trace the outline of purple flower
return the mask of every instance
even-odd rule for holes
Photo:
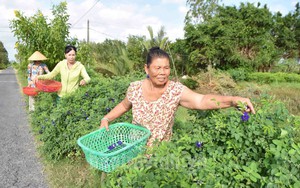
[[[203,145],[203,143],[198,141],[195,143],[195,144],[197,148],[201,148]]]
[[[113,144],[109,146],[108,149],[111,150],[115,148],[116,146],[116,144]]]
[[[123,144],[122,141],[118,141],[117,143],[118,145],[122,145]]]
[[[245,111],[241,117],[241,120],[245,122],[246,120],[247,122],[250,117],[248,113],[246,112]]]
[[[114,149],[114,148],[112,145],[107,148],[110,150]]]

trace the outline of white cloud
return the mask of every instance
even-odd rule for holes
[[[186,2],[186,0],[162,0],[162,3],[168,3],[181,4],[185,4]]]
[[[71,32],[74,31],[76,35],[80,40],[86,38],[87,28],[87,20],[89,20],[91,30],[90,31],[90,41],[100,42],[108,38],[117,39],[125,41],[129,35],[148,35],[148,32],[146,28],[149,24],[154,28],[159,28],[162,24],[158,17],[150,16],[146,16],[145,12],[146,13],[151,10],[151,6],[146,4],[145,6],[138,6],[134,4],[120,4],[117,6],[110,7],[102,4],[103,5],[98,5],[88,14],[85,17],[82,21],[75,25],[71,30]],[[72,15],[71,11],[70,13],[71,17]],[[80,26],[83,29],[79,29]],[[73,8],[76,9],[76,7]]]
[[[189,9],[185,6],[180,6],[178,9],[180,13],[183,13],[181,14],[186,15],[186,13],[187,13]]]
[[[286,14],[291,10],[289,10],[285,7],[279,4],[275,4],[277,5],[272,5],[268,6],[269,10],[275,13],[277,12],[281,12],[284,16]]]
[[[168,31],[167,35],[169,39],[169,40],[174,41],[177,39],[183,38],[184,34],[184,30],[180,28],[181,29],[173,27],[171,28],[169,28]]]

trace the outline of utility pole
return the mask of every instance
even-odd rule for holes
[[[89,43],[89,20],[87,20],[87,43]]]

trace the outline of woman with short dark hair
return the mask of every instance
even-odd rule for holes
[[[76,90],[79,86],[79,85],[83,85],[87,84],[90,80],[90,78],[87,72],[86,71],[85,66],[78,61],[76,61],[76,56],[77,50],[75,46],[69,45],[65,47],[65,59],[59,62],[55,67],[49,74],[38,76],[35,81],[38,81],[38,79],[46,80],[48,79],[52,79],[58,74],[60,74],[62,87],[58,93],[58,97],[62,97]],[[83,78],[80,80],[81,76]]]

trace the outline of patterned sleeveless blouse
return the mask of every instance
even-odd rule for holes
[[[40,65],[33,64],[35,63],[30,63],[27,68],[28,81],[28,85],[30,82],[30,87],[36,87],[34,83],[33,84],[33,80],[34,80],[36,76],[44,74],[44,72],[48,73],[50,72],[46,64],[42,63],[38,64]]]
[[[147,143],[147,146],[152,146],[155,140],[161,141],[165,140],[167,141],[171,139],[172,133],[172,128],[174,123],[175,113],[179,105],[180,98],[182,93],[185,86],[179,82],[170,81],[168,86],[166,90],[158,100],[149,102],[150,101],[145,100],[142,94],[142,86],[143,80],[140,81],[132,82],[129,87],[127,91],[127,98],[132,104],[133,124],[141,125],[147,128],[151,131],[151,135]]]

